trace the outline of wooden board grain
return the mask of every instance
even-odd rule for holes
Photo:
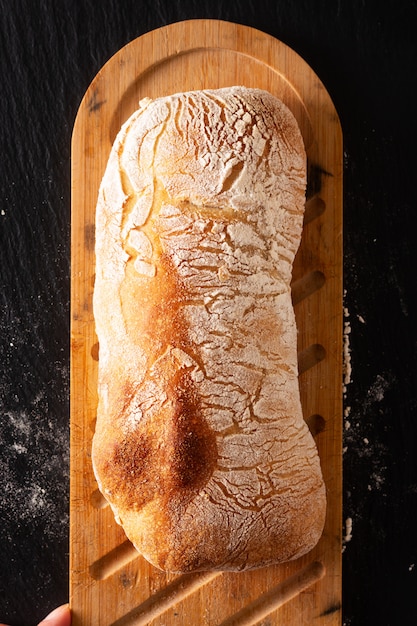
[[[254,624],[289,626],[336,626],[341,624],[342,484],[342,398],[343,354],[342,260],[342,134],[337,114],[326,90],[312,69],[292,50],[279,41],[253,28],[215,20],[192,20],[166,26],[134,40],[111,58],[92,82],[80,106],[74,128],[72,152],[71,328],[71,473],[70,496],[70,598],[74,626],[201,626],[248,626]],[[236,84],[266,89],[283,100],[297,117],[306,145],[310,170],[303,240],[294,265],[293,298],[299,332],[299,377],[304,415],[316,438],[327,489],[328,511],[325,529],[319,544],[311,553],[294,562],[243,573],[200,573],[181,576],[164,574],[150,565],[132,548],[97,489],[91,466],[91,442],[95,423],[98,347],[92,310],[94,275],[94,224],[97,195],[112,144],[121,125],[137,107],[140,99],[193,89],[216,88]]]

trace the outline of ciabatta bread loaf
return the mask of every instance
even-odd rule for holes
[[[280,101],[265,91],[237,87],[184,93],[145,101],[123,126],[114,143],[99,193],[96,223],[96,272],[94,312],[99,343],[99,406],[93,445],[93,463],[98,484],[131,542],[152,564],[167,571],[216,570],[241,570],[293,559],[309,551],[321,536],[325,514],[325,492],[316,445],[303,419],[298,385],[296,328],[290,289],[293,261],[301,239],[305,198],[306,158],[300,131],[292,114]]]

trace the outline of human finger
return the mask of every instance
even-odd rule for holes
[[[70,609],[68,603],[55,609],[47,616],[40,622],[38,626],[71,626],[71,614]]]

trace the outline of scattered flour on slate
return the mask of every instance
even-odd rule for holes
[[[350,349],[350,339],[351,327],[349,319],[349,310],[344,306],[344,322],[343,345],[343,383],[344,405],[344,441],[346,441],[346,432],[350,429],[351,425],[349,420],[350,412],[350,407],[346,405],[346,400],[347,390],[352,378],[352,367]],[[346,518],[344,525],[343,550],[345,549],[346,545],[352,538],[352,533],[353,521],[351,516]],[[348,449],[345,445],[343,451],[344,455]]]
[[[372,467],[372,471],[363,474],[361,484],[351,485],[345,484],[345,514],[343,548],[352,540],[354,523],[361,519],[361,513],[353,505],[352,489],[372,491],[377,491],[383,496],[385,480],[387,450],[381,442],[373,441],[369,433],[375,426],[375,421],[379,416],[379,405],[383,400],[386,392],[394,382],[389,374],[385,373],[377,375],[372,385],[368,388],[366,396],[361,402],[355,401],[354,410],[350,404],[350,390],[349,386],[353,381],[352,362],[350,344],[352,325],[357,323],[366,324],[366,320],[361,315],[357,315],[356,320],[351,322],[350,313],[345,306],[344,311],[344,371],[343,387],[344,401],[344,442],[343,453],[346,461],[349,457],[356,462],[363,460],[362,468]]]
[[[68,526],[68,469],[69,465],[68,442],[68,419],[55,419],[50,417],[44,394],[40,393],[27,409],[15,411],[5,409],[0,392],[0,513],[3,525],[3,534],[8,529],[9,538],[12,542],[14,529],[40,524],[47,536],[62,536],[64,527]]]

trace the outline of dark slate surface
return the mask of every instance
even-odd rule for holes
[[[417,47],[415,43],[416,0],[355,1],[264,0],[260,2],[208,0],[175,3],[170,0],[58,0],[0,0],[0,147],[0,619],[15,626],[36,624],[45,613],[67,599],[68,569],[69,311],[70,137],[77,108],[88,85],[103,64],[126,43],[152,29],[179,20],[193,18],[221,18],[261,29],[291,46],[310,64],[329,90],[341,117],[345,144],[345,280],[346,334],[352,370],[346,393],[344,518],[353,520],[344,549],[344,624],[353,625],[407,626],[417,624],[416,461],[417,408],[416,341],[415,163],[416,132],[415,101]]]

